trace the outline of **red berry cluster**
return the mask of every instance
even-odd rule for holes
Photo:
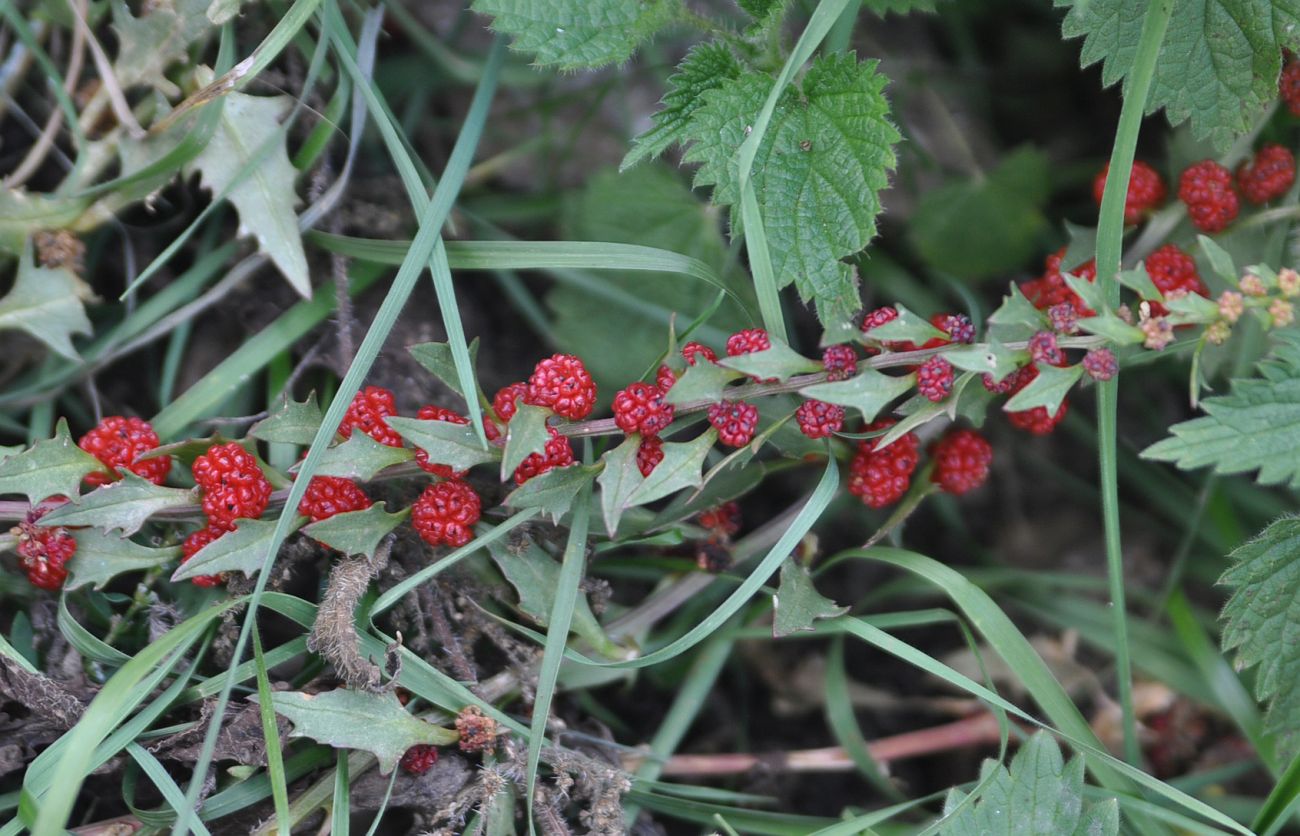
[[[85,484],[96,487],[121,478],[121,470],[126,469],[157,485],[163,484],[171,467],[171,458],[166,456],[141,459],[142,455],[157,448],[161,442],[150,424],[137,417],[108,416],[78,441],[78,446],[108,467],[112,474],[92,473],[85,477]]]
[[[532,453],[522,461],[513,474],[516,484],[521,485],[530,479],[556,468],[568,466],[576,462],[570,440],[553,427],[547,427],[550,438],[546,443],[543,451]]]
[[[741,509],[735,501],[728,501],[700,512],[695,521],[708,532],[705,540],[696,546],[696,562],[699,569],[706,572],[717,573],[727,570],[732,564],[731,540],[741,529]]]
[[[77,542],[63,526],[37,526],[37,521],[56,506],[52,504],[35,508],[28,512],[24,520],[10,531],[19,540],[16,549],[19,556],[19,564],[26,574],[28,581],[35,587],[49,591],[59,591],[68,576],[66,565],[76,552]]]
[[[1158,172],[1148,164],[1139,160],[1135,160],[1131,172],[1125,201],[1124,216],[1124,224],[1131,225],[1139,223],[1144,217],[1160,207],[1166,200],[1166,187]],[[1096,204],[1101,204],[1109,170],[1109,163],[1093,179],[1093,194]]]
[[[710,405],[708,409],[708,419],[711,425],[717,429],[722,443],[734,447],[743,447],[751,441],[756,431],[759,415],[756,407],[744,401],[724,401]]]
[[[596,386],[582,361],[574,355],[556,354],[537,364],[529,381],[525,402],[532,405],[550,408],[555,413],[571,420],[581,420],[590,414],[596,403]]]
[[[1222,232],[1237,216],[1239,211],[1239,200],[1233,186],[1233,175],[1223,166],[1212,160],[1204,160],[1186,168],[1180,177],[1178,195],[1185,204],[1192,223],[1198,230],[1208,233]]]
[[[705,360],[711,363],[716,363],[718,358],[715,352],[709,347],[698,342],[691,341],[685,344],[682,349],[681,353],[684,359],[689,366],[694,366],[697,362],[697,358],[701,357]]]
[[[844,423],[845,411],[843,407],[813,399],[805,401],[796,411],[795,417],[802,433],[809,438],[814,439],[826,438],[840,431]]]
[[[227,532],[209,526],[191,533],[182,544],[182,563],[187,562],[203,548],[219,538]],[[204,575],[191,578],[194,585],[206,588],[215,587],[224,581],[223,575]]]
[[[1166,244],[1150,254],[1144,262],[1145,268],[1153,283],[1165,296],[1174,296],[1184,293],[1192,293],[1208,297],[1208,290],[1198,273],[1195,261],[1192,257],[1173,244]],[[1150,302],[1150,308],[1152,316],[1163,316],[1169,311],[1158,302]]]
[[[882,449],[878,449],[880,437],[861,440],[850,465],[849,492],[861,499],[863,503],[872,508],[883,508],[893,504],[903,497],[910,486],[910,480],[919,460],[918,452],[919,440],[915,434],[909,432]],[[897,422],[887,418],[877,420],[865,428],[865,432],[884,431]]]
[[[424,405],[417,411],[417,418],[424,420],[433,420],[462,425],[469,425],[469,419],[449,409],[432,405]],[[418,466],[425,471],[445,479],[456,479],[465,477],[465,471],[455,471],[449,466],[445,464],[431,463],[425,450],[417,448],[415,452],[415,456]],[[493,426],[490,421],[484,421],[484,427]]]
[[[612,406],[616,425],[626,434],[638,433],[645,437],[654,437],[671,424],[674,414],[674,407],[664,401],[665,391],[656,384],[635,382],[618,392],[614,399]]]
[[[382,444],[394,447],[403,447],[401,436],[387,424],[385,419],[398,414],[393,391],[381,387],[367,386],[356,395],[347,410],[338,431],[344,438],[349,438],[354,430],[358,429]]]
[[[476,492],[463,481],[453,480],[436,483],[427,487],[413,505],[411,515],[413,527],[424,540],[432,545],[463,546],[473,538],[473,526],[479,521],[481,514],[481,502]]]
[[[851,346],[844,344],[828,346],[823,353],[822,362],[829,381],[840,381],[849,379],[857,374],[857,355]]]
[[[234,529],[236,520],[242,518],[254,519],[260,517],[267,507],[272,489],[255,457],[235,441],[210,447],[203,455],[198,456],[192,466],[193,477],[203,492],[202,506],[211,527],[224,532]]]
[[[428,772],[438,760],[438,751],[435,746],[424,744],[417,744],[406,751],[401,758],[399,764],[404,771],[415,776],[419,776]]]
[[[372,502],[363,489],[353,481],[342,477],[318,476],[312,478],[304,495],[298,506],[300,514],[308,517],[315,523],[339,514],[363,510],[370,507]]]
[[[1238,187],[1249,202],[1256,204],[1263,204],[1284,196],[1296,180],[1296,161],[1291,151],[1278,144],[1267,144],[1262,146],[1251,161],[1242,163],[1236,171]]]
[[[493,397],[493,410],[501,422],[508,424],[517,412],[519,400],[526,397],[528,389],[527,384],[520,382],[516,382],[500,389]]]
[[[934,355],[921,364],[917,371],[917,388],[920,395],[933,402],[943,401],[951,392],[954,381],[954,369],[951,363],[941,355]]]
[[[1046,258],[1044,272],[1040,278],[1021,284],[1019,288],[1029,301],[1041,310],[1049,310],[1055,306],[1068,303],[1079,317],[1087,317],[1095,314],[1066,283],[1061,270],[1062,262],[1067,252],[1066,248],[1062,248]],[[1096,278],[1096,269],[1094,260],[1090,260],[1068,271],[1072,275],[1093,283]]]
[[[766,330],[759,328],[741,330],[728,338],[726,345],[726,352],[729,357],[733,357],[767,350],[771,348],[770,338]],[[777,378],[770,378],[766,379],[754,376],[753,380],[762,383],[770,383],[777,382]]]
[[[662,439],[657,436],[643,437],[638,447],[636,457],[637,466],[643,477],[648,477],[664,458],[663,443]]]
[[[1068,407],[1068,400],[1063,400],[1055,413],[1049,413],[1046,407],[1040,406],[1027,410],[1008,412],[1007,416],[1012,425],[1019,429],[1038,435],[1048,435],[1065,417]],[[1038,377],[1039,372],[1036,366],[1030,365],[1020,369],[1013,375],[1015,378],[1009,391],[1011,396],[1022,390]]]
[[[960,429],[948,433],[931,447],[931,456],[934,462],[931,480],[947,493],[960,495],[980,487],[987,479],[992,456],[992,446],[979,433],[969,429]]]

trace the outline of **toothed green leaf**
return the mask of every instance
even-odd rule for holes
[[[818,384],[801,389],[800,394],[806,397],[859,410],[864,422],[871,422],[887,405],[912,388],[914,381],[910,376],[898,377],[887,376],[867,367],[850,380]]]
[[[175,560],[181,556],[181,547],[157,548],[145,547],[123,537],[114,536],[95,529],[83,529],[70,532],[77,543],[77,550],[68,565],[70,576],[64,588],[70,590],[90,585],[98,590],[118,575],[159,567]]]
[[[190,579],[200,576],[238,571],[249,577],[254,576],[262,567],[278,520],[241,519],[236,521],[236,530],[227,533],[200,549],[192,558],[182,564],[170,577],[173,582]],[[295,531],[307,519],[301,516],[291,525],[290,532]]]
[[[774,379],[784,381],[797,374],[814,372],[822,370],[822,364],[800,355],[779,339],[771,338],[771,347],[765,350],[719,359],[719,365],[762,380]]]
[[[264,441],[308,445],[313,441],[323,419],[323,415],[313,391],[303,402],[288,400],[283,407],[264,419],[254,424],[249,430],[248,435]]]
[[[303,533],[345,555],[364,555],[372,559],[381,540],[405,520],[410,514],[409,507],[394,513],[386,512],[386,502],[380,501],[365,509],[341,513],[317,522],[312,523],[303,528]]]
[[[1003,409],[1010,412],[1030,410],[1040,406],[1046,408],[1049,414],[1055,415],[1069,391],[1083,375],[1085,369],[1080,365],[1059,368],[1054,366],[1038,364],[1038,376],[1006,402]]]
[[[676,71],[668,80],[669,89],[662,99],[660,108],[653,118],[654,126],[636,138],[633,147],[623,159],[619,169],[625,170],[646,159],[654,159],[675,144],[684,142],[688,125],[693,115],[703,104],[703,93],[722,86],[726,81],[740,76],[741,68],[728,46],[719,42],[705,42],[692,48],[677,67]]]
[[[492,29],[512,36],[513,49],[532,54],[538,66],[554,66],[559,69],[593,68],[626,61],[637,47],[668,22],[680,6],[680,0],[474,0],[471,8],[478,13],[492,16]]]
[[[666,496],[687,487],[699,487],[703,482],[702,468],[705,458],[717,439],[717,431],[711,428],[691,442],[681,443],[666,442],[663,446],[664,457],[651,474],[633,490],[627,499],[625,507],[645,504]]]
[[[595,476],[600,468],[573,465],[553,469],[530,479],[507,496],[505,502],[510,507],[520,509],[535,507],[540,508],[554,522],[558,524],[562,516],[571,510],[575,498],[584,485]]]
[[[623,512],[628,505],[628,499],[644,480],[637,463],[637,453],[641,443],[641,437],[635,434],[628,437],[617,447],[605,453],[603,457],[604,467],[597,480],[601,488],[600,498],[602,514],[608,534],[614,538]]]
[[[394,416],[386,419],[390,427],[414,445],[426,451],[430,462],[445,464],[455,470],[466,470],[476,465],[494,461],[498,455],[496,448],[483,448],[472,426],[436,420],[414,419]]]
[[[552,413],[549,409],[520,403],[515,414],[507,426],[507,438],[501,466],[501,480],[505,481],[510,478],[518,466],[529,456],[535,453],[543,453],[546,444],[550,439],[547,422]]]
[[[677,405],[699,401],[708,401],[717,402],[722,400],[722,393],[727,384],[742,378],[743,374],[707,361],[701,358],[694,366],[688,366],[683,374],[670,389],[664,399],[666,403]]]
[[[69,503],[56,508],[43,518],[43,524],[69,526],[93,526],[109,532],[120,528],[123,537],[136,533],[151,516],[165,509],[181,507],[198,503],[196,491],[159,486],[129,471],[124,471],[122,479],[102,486],[81,497],[76,503]]]
[[[412,450],[384,445],[365,433],[357,431],[342,443],[326,449],[314,475],[341,477],[368,481],[384,468],[410,461],[414,458]],[[390,426],[401,435],[404,431],[397,423],[408,419],[393,418],[389,420]]]
[[[92,328],[84,310],[82,294],[88,292],[81,280],[66,268],[47,268],[34,265],[31,247],[27,247],[20,258],[13,286],[0,301],[0,330],[22,330],[62,356],[72,360],[80,360],[71,340],[73,334],[92,334]]]
[[[773,637],[780,638],[801,631],[812,631],[815,627],[814,622],[821,619],[835,618],[848,612],[849,607],[836,605],[832,600],[820,594],[815,587],[809,571],[790,556],[781,565],[779,589],[773,599],[774,610]]]
[[[29,450],[0,459],[0,494],[23,494],[34,505],[49,497],[58,495],[76,498],[81,481],[92,472],[107,473],[107,469],[93,456],[80,449],[71,438],[66,420],[60,418],[53,438],[36,442]]]

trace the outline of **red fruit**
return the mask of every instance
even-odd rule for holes
[[[50,505],[36,508],[28,512],[25,519],[10,531],[19,539],[16,551],[19,556],[19,565],[25,572],[30,583],[35,587],[49,591],[57,591],[61,589],[68,575],[66,564],[75,554],[77,547],[76,541],[63,526],[40,526],[35,523],[55,506]]]
[[[433,420],[462,425],[469,425],[469,419],[449,409],[431,405],[425,405],[418,410],[417,417],[424,420]],[[448,465],[429,462],[428,455],[425,450],[418,448],[414,451],[418,466],[425,471],[446,479],[456,479],[463,478],[467,471],[455,471]],[[488,426],[494,426],[490,421],[484,420],[485,432]]]
[[[1047,309],[1047,315],[1053,329],[1062,334],[1072,334],[1076,332],[1079,315],[1072,305],[1067,302],[1054,305]]]
[[[964,494],[981,486],[987,479],[993,450],[987,440],[974,430],[962,429],[947,434],[934,445],[931,451],[934,462],[932,481],[940,486],[943,491],[956,495]]]
[[[1107,348],[1100,348],[1089,351],[1085,356],[1082,362],[1083,367],[1092,378],[1099,381],[1109,380],[1117,374],[1119,369],[1118,362],[1113,352]]]
[[[999,381],[994,381],[991,374],[985,373],[982,377],[983,386],[989,391],[996,394],[1007,394],[1017,391],[1025,385],[1021,380],[1026,372],[1026,368],[1018,368]],[[1035,369],[1034,375],[1038,374]]]
[[[1017,428],[1038,435],[1049,434],[1064,419],[1068,409],[1068,401],[1063,400],[1055,414],[1049,414],[1046,407],[1041,406],[1021,411],[1007,412],[1008,420]],[[1013,394],[1020,391],[1038,376],[1038,369],[1032,365],[1019,370],[1015,387],[1011,390]]]
[[[758,411],[756,407],[744,401],[727,401],[711,405],[708,410],[708,420],[718,431],[721,443],[734,447],[741,447],[752,441],[758,422]]]
[[[1300,116],[1300,64],[1294,60],[1288,59],[1284,64],[1279,81],[1279,91],[1280,97],[1290,113],[1295,116]]]
[[[696,366],[697,357],[702,357],[709,362],[713,363],[717,361],[717,355],[712,349],[706,346],[701,343],[692,341],[684,345],[681,352],[683,357],[689,366]]]
[[[803,434],[811,439],[826,438],[839,431],[843,426],[845,411],[843,407],[813,399],[804,401],[796,411],[796,419]]]
[[[171,458],[164,456],[137,461],[140,455],[159,447],[160,439],[150,424],[137,417],[110,416],[103,419],[98,425],[79,439],[78,445],[112,470],[114,474],[91,473],[85,477],[85,482],[92,487],[102,485],[120,478],[121,469],[125,468],[157,485],[163,484],[171,466]]]
[[[910,486],[910,478],[918,463],[919,440],[914,433],[907,433],[883,449],[877,449],[880,437],[861,440],[850,467],[849,492],[861,499],[863,503],[872,508],[883,508],[893,504],[903,497]],[[897,422],[892,419],[880,419],[866,427],[866,431],[886,430]]]
[[[411,518],[413,526],[422,539],[432,545],[463,546],[473,538],[472,526],[481,518],[481,502],[477,494],[467,483],[460,481],[445,481],[428,486],[412,506]]]
[[[1227,169],[1213,160],[1204,160],[1187,168],[1181,175],[1178,196],[1185,203],[1193,225],[1202,232],[1215,233],[1223,230],[1237,216],[1239,209],[1239,200],[1233,188],[1233,177]]]
[[[502,423],[508,424],[517,411],[517,401],[527,395],[528,387],[524,382],[515,382],[497,391],[493,399],[493,410]]]
[[[1046,257],[1044,273],[1040,278],[1020,285],[1020,289],[1031,303],[1041,310],[1047,310],[1056,305],[1068,302],[1080,317],[1092,316],[1095,312],[1088,308],[1081,298],[1070,289],[1061,271],[1061,264],[1067,252],[1065,247]],[[1093,283],[1096,278],[1095,260],[1091,259],[1068,271],[1072,275]]]
[[[315,522],[327,519],[337,514],[362,510],[370,507],[372,502],[361,487],[351,480],[343,477],[317,476],[311,480],[298,508],[300,514],[309,517]]]
[[[665,394],[670,390],[677,380],[677,376],[673,369],[666,365],[660,365],[657,370],[656,375],[656,385]]]
[[[717,535],[727,538],[731,537],[739,532],[741,525],[741,510],[737,502],[729,501],[700,512],[697,519],[699,525]]]
[[[204,547],[223,536],[228,531],[215,529],[210,526],[191,533],[182,544],[182,563],[187,562]],[[205,588],[212,588],[222,583],[224,579],[221,574],[197,576],[191,579],[193,584]]]
[[[1028,350],[1032,359],[1036,362],[1044,363],[1049,365],[1058,366],[1064,363],[1064,355],[1058,346],[1055,334],[1047,331],[1039,331],[1032,335],[1028,341]]]
[[[860,327],[862,333],[867,335],[870,330],[892,321],[898,317],[898,311],[893,307],[882,307],[869,312],[864,318]]]
[[[770,349],[771,345],[770,339],[766,330],[759,328],[741,330],[728,338],[726,345],[727,356],[738,356]]]
[[[551,436],[542,453],[533,453],[524,459],[514,472],[514,479],[517,485],[522,485],[531,478],[556,468],[574,464],[574,457],[571,444],[568,438],[560,434],[556,428],[548,426],[548,432]]]
[[[537,363],[529,382],[526,403],[549,408],[557,414],[572,420],[581,420],[590,414],[595,404],[597,391],[596,386],[581,359],[573,355],[556,354]]]
[[[386,418],[397,414],[394,395],[392,391],[382,387],[367,386],[356,395],[347,410],[338,431],[344,438],[349,438],[354,429],[359,429],[377,441],[387,446],[398,447],[404,446],[399,434],[387,425]]]
[[[822,360],[829,381],[839,381],[849,379],[857,373],[857,356],[852,346],[844,344],[830,346],[824,350]]]
[[[1251,203],[1262,204],[1284,196],[1296,180],[1296,161],[1291,151],[1280,145],[1266,143],[1249,163],[1242,163],[1237,170],[1237,183],[1243,194]]]
[[[636,458],[638,468],[643,477],[649,477],[655,467],[664,459],[663,440],[656,436],[642,438],[637,451]]]
[[[403,770],[413,775],[419,776],[429,771],[438,759],[438,749],[431,745],[419,744],[412,747],[405,752],[400,760],[400,765]]]
[[[926,360],[917,370],[917,387],[919,394],[933,402],[939,402],[946,398],[951,392],[954,380],[954,369],[950,362],[941,356],[936,355]]]
[[[266,509],[272,489],[255,458],[235,441],[222,445],[213,445],[191,465],[195,481],[203,491],[202,506],[210,521],[212,527],[227,531],[233,529],[235,520],[241,518],[257,519]]]
[[[1166,187],[1158,172],[1145,162],[1135,160],[1131,172],[1125,201],[1124,222],[1129,225],[1137,224],[1143,216],[1160,207],[1166,200]],[[1109,163],[1095,177],[1093,183],[1093,195],[1096,202],[1100,207],[1108,173]]]
[[[1208,296],[1208,290],[1199,275],[1193,258],[1173,244],[1166,244],[1149,255],[1144,263],[1147,272],[1152,281],[1161,292],[1167,295],[1182,292]],[[1150,302],[1151,315],[1156,317],[1165,315],[1169,312],[1162,304]]]
[[[616,394],[612,407],[616,424],[626,434],[638,433],[646,437],[656,436],[672,422],[675,409],[673,405],[664,402],[664,394],[658,386],[637,382],[630,385]]]

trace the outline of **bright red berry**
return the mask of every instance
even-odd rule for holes
[[[431,545],[463,546],[473,538],[472,526],[479,521],[481,513],[481,501],[473,488],[463,481],[446,481],[436,483],[427,487],[413,505],[411,514],[412,524],[418,534]]]
[[[950,343],[959,343],[968,344],[974,342],[975,336],[975,328],[969,317],[963,314],[937,313],[930,318],[931,324],[948,335],[946,339],[935,338],[924,344],[922,348],[936,347]]]
[[[660,365],[657,370],[656,375],[656,384],[662,392],[666,394],[676,382],[677,378],[676,372],[672,368],[667,365]]]
[[[1068,303],[1074,308],[1078,316],[1087,317],[1095,314],[1068,285],[1061,270],[1062,263],[1067,252],[1065,247],[1046,257],[1044,273],[1040,278],[1021,284],[1020,289],[1027,299],[1040,310],[1047,310],[1057,305]],[[1095,283],[1096,275],[1095,260],[1091,259],[1067,272],[1076,277]]]
[[[1107,348],[1098,348],[1090,351],[1086,354],[1082,362],[1083,367],[1092,378],[1099,381],[1109,380],[1117,374],[1119,369],[1118,362],[1113,352]]]
[[[737,356],[767,350],[771,347],[770,337],[765,329],[754,328],[740,331],[731,335],[728,339],[726,345],[726,352],[728,356]]]
[[[419,776],[427,773],[438,760],[438,750],[433,745],[419,744],[412,747],[405,752],[400,760],[400,767],[409,774]]]
[[[299,505],[299,513],[310,518],[314,523],[326,519],[338,514],[362,510],[370,507],[372,502],[363,489],[350,479],[341,477],[319,476],[312,478]]]
[[[501,389],[496,393],[493,399],[493,410],[502,423],[508,424],[516,413],[518,400],[526,396],[528,389],[527,384],[520,382],[515,382]]]
[[[852,346],[845,344],[828,346],[823,352],[822,361],[829,381],[839,381],[849,379],[857,373],[857,356]]]
[[[572,420],[581,420],[590,414],[596,402],[596,386],[581,359],[573,355],[556,354],[539,362],[530,378],[525,402],[537,406],[548,407],[557,414]]]
[[[892,321],[898,317],[898,310],[891,306],[889,307],[882,307],[869,312],[864,318],[860,327],[862,333],[866,334],[873,329]]]
[[[932,479],[943,491],[956,495],[964,494],[981,486],[987,479],[992,458],[992,447],[985,438],[973,430],[961,429],[947,434],[934,445],[931,452],[934,460]]]
[[[1189,216],[1194,226],[1202,232],[1215,233],[1223,230],[1235,219],[1239,211],[1239,200],[1233,188],[1233,179],[1231,173],[1219,163],[1207,159],[1188,167],[1180,177],[1178,196],[1186,205]]]
[[[1280,97],[1290,113],[1295,116],[1300,116],[1300,63],[1296,62],[1293,56],[1288,56],[1284,64],[1279,81],[1279,91]]]
[[[214,529],[229,530],[233,528],[235,520],[241,518],[259,518],[266,508],[273,490],[254,457],[235,441],[222,445],[214,445],[196,459],[192,466],[192,472],[196,482],[203,491],[202,507]]]
[[[718,359],[716,353],[709,347],[701,343],[692,341],[685,344],[682,349],[681,354],[689,366],[696,366],[697,357],[702,357],[710,363],[715,363]]]
[[[469,419],[449,409],[432,405],[424,405],[417,411],[417,418],[424,420],[433,420],[461,425],[469,425]],[[448,465],[430,462],[426,451],[417,447],[415,451],[415,456],[418,466],[427,472],[446,479],[464,478],[466,471],[455,471]],[[494,426],[490,421],[484,420],[484,427]]]
[[[728,501],[700,512],[697,518],[698,524],[716,535],[726,538],[732,537],[739,532],[742,520],[740,506],[734,501]]]
[[[110,416],[103,419],[98,425],[79,439],[78,445],[112,470],[114,474],[92,473],[85,477],[85,482],[92,487],[102,485],[120,478],[123,467],[159,486],[163,483],[171,467],[171,458],[163,456],[136,461],[141,455],[158,447],[160,440],[150,424],[137,417]]]
[[[397,414],[394,395],[392,391],[382,387],[367,386],[356,395],[347,410],[338,431],[345,438],[350,437],[354,429],[358,429],[382,444],[394,447],[403,447],[402,437],[386,423],[386,418]]]
[[[802,403],[796,412],[796,419],[803,434],[812,439],[826,438],[839,431],[843,426],[845,411],[842,406],[826,403],[819,400],[811,399]]]
[[[727,401],[710,405],[708,412],[708,420],[718,431],[721,443],[734,447],[741,447],[751,442],[757,427],[759,415],[756,407],[744,401]]]
[[[1125,224],[1131,225],[1139,223],[1143,216],[1157,209],[1166,201],[1166,187],[1158,172],[1145,162],[1135,160],[1131,172],[1125,201],[1124,218]],[[1105,188],[1109,163],[1095,177],[1093,183],[1093,194],[1095,202],[1100,206]]]
[[[1281,145],[1273,144],[1263,145],[1250,162],[1241,164],[1237,171],[1237,183],[1243,195],[1253,204],[1262,204],[1281,197],[1290,189],[1296,178],[1296,161],[1291,151]]]
[[[216,529],[210,526],[191,533],[182,544],[182,563],[187,562],[203,548],[223,536],[228,531]],[[224,579],[221,574],[197,576],[191,579],[193,584],[205,588],[212,588],[222,583]]]
[[[1018,368],[998,381],[994,380],[991,374],[985,373],[982,377],[983,386],[989,391],[996,394],[1008,394],[1023,388],[1022,378],[1026,371],[1026,368]]]
[[[939,402],[946,398],[951,392],[954,381],[954,369],[950,362],[941,356],[936,355],[926,360],[917,370],[917,387],[919,394],[933,402]]]
[[[637,466],[643,477],[649,477],[657,465],[664,459],[663,444],[662,439],[656,436],[643,437],[637,451],[636,458]]]
[[[1173,244],[1166,244],[1150,254],[1144,261],[1144,266],[1153,283],[1164,294],[1193,293],[1203,296],[1208,296],[1208,290],[1198,273],[1195,261],[1192,257]],[[1164,316],[1169,312],[1161,303],[1150,302],[1151,316]]]
[[[571,444],[568,438],[560,434],[555,427],[547,427],[551,438],[546,444],[543,452],[529,454],[514,471],[514,479],[517,485],[521,485],[532,478],[556,468],[570,466],[575,460]]]
[[[635,382],[617,393],[612,404],[615,422],[623,432],[629,434],[638,433],[646,437],[656,436],[672,422],[675,409],[673,405],[664,402],[664,394],[656,385]]]
[[[1079,314],[1069,302],[1054,305],[1047,309],[1047,315],[1052,328],[1059,333],[1068,335],[1077,332]]]
[[[28,512],[25,519],[11,530],[18,540],[16,551],[19,556],[19,565],[25,572],[30,583],[35,587],[49,591],[57,591],[61,589],[68,575],[66,565],[76,552],[77,542],[63,526],[40,526],[35,523],[55,506],[49,505],[39,507]]]
[[[1045,435],[1053,431],[1067,413],[1069,402],[1063,399],[1055,414],[1049,414],[1046,407],[1040,406],[1027,410],[1007,412],[1008,420],[1017,428],[1038,435]],[[1038,369],[1032,365],[1021,369],[1017,375],[1016,385],[1012,390],[1012,394],[1020,391],[1038,376]]]
[[[851,463],[848,490],[868,506],[879,509],[893,504],[903,497],[910,486],[911,476],[918,463],[919,440],[914,433],[907,433],[883,449],[877,449],[880,437],[861,440]],[[869,425],[865,431],[885,430],[897,423],[891,419],[880,419]]]
[[[1036,362],[1044,363],[1049,365],[1058,366],[1064,363],[1064,355],[1059,347],[1054,333],[1046,331],[1039,331],[1032,335],[1028,341],[1028,350],[1032,359]]]

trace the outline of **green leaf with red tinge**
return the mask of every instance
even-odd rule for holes
[[[82,450],[73,442],[65,419],[59,419],[54,438],[38,441],[27,451],[0,460],[0,494],[19,494],[27,496],[33,505],[49,497],[59,495],[76,498],[82,479],[92,472],[107,473],[107,469],[94,457]]]
[[[793,557],[787,557],[781,567],[779,588],[773,599],[774,610],[773,633],[774,638],[781,638],[796,632],[814,630],[816,620],[834,618],[849,612],[849,607],[837,605],[817,591],[807,568],[796,562]]]
[[[924,318],[914,313],[901,304],[894,304],[894,308],[897,312],[897,317],[881,325],[872,328],[863,335],[866,339],[895,342],[909,341],[919,345],[934,338],[947,339],[948,334],[937,328]]]
[[[189,560],[182,564],[170,577],[173,582],[226,572],[238,571],[249,577],[261,570],[277,524],[277,520],[238,519],[235,530],[225,534],[201,549]],[[307,518],[299,516],[290,527],[291,532],[297,530]]]
[[[181,507],[197,503],[196,491],[159,486],[129,471],[124,471],[122,479],[102,486],[81,497],[76,503],[68,503],[53,510],[43,518],[42,524],[69,526],[93,526],[109,532],[120,528],[123,537],[136,533],[151,516],[165,509]]]
[[[278,692],[271,695],[272,704],[276,712],[290,721],[294,727],[291,737],[307,737],[334,748],[366,751],[376,755],[381,773],[386,774],[393,770],[404,753],[414,745],[442,746],[455,742],[460,736],[455,732],[416,718],[407,712],[395,694],[390,691],[378,693],[339,689],[314,694],[305,692]]]
[[[800,355],[779,339],[771,338],[771,347],[765,350],[719,359],[719,365],[762,380],[774,379],[783,381],[797,374],[814,372],[822,370],[822,364],[808,359]]]
[[[365,509],[341,513],[306,526],[303,530],[304,534],[346,555],[362,555],[372,559],[381,540],[408,518],[411,509],[405,508],[394,513],[386,512],[386,502],[380,501]]]
[[[1005,403],[1003,409],[1009,412],[1023,411],[1045,406],[1049,414],[1055,415],[1069,391],[1082,377],[1084,370],[1081,365],[1059,368],[1054,366],[1039,364],[1037,377]]]
[[[740,373],[701,359],[693,366],[689,366],[668,392],[664,400],[668,403],[676,405],[700,401],[718,402],[722,400],[722,393],[727,384],[745,377]]]
[[[77,543],[77,550],[68,565],[70,576],[64,588],[70,590],[89,585],[99,589],[119,575],[156,568],[173,561],[181,556],[180,546],[165,548],[150,548],[136,543],[124,537],[117,537],[95,529],[82,529],[70,532]]]

